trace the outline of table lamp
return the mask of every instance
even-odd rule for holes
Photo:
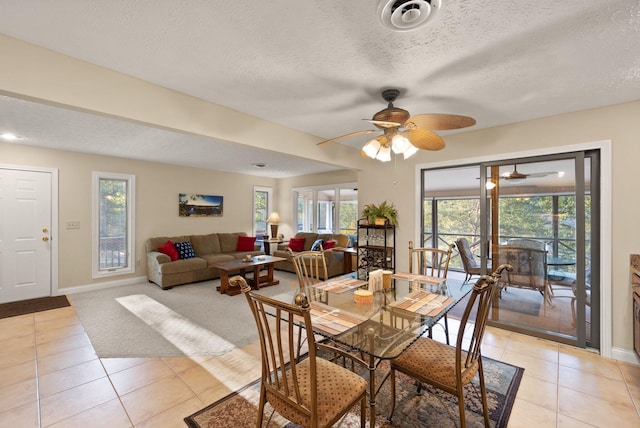
[[[267,220],[267,222],[271,223],[271,237],[275,239],[277,236],[278,229],[278,225],[281,221],[281,220],[278,213],[276,212],[272,212],[269,216]]]

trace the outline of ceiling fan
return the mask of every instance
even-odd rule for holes
[[[387,89],[382,92],[382,97],[389,104],[386,108],[374,114],[371,120],[364,119],[379,129],[373,129],[358,131],[320,142],[318,145],[328,144],[345,138],[382,131],[381,135],[375,137],[366,144],[361,151],[361,155],[385,162],[391,160],[391,150],[397,154],[403,153],[405,160],[420,150],[439,150],[445,147],[444,139],[433,131],[435,130],[450,130],[472,126],[477,122],[472,117],[447,114],[419,114],[411,117],[409,112],[403,109],[395,107],[393,103],[400,93],[398,89]]]
[[[552,172],[537,172],[526,174],[522,173],[517,170],[517,164],[514,164],[514,168],[513,171],[501,174],[500,178],[507,180],[511,180],[515,182],[518,181],[522,181],[530,177],[543,177],[551,175],[559,175],[560,173],[556,171]]]

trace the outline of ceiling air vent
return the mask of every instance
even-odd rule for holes
[[[392,30],[401,32],[414,30],[419,28],[431,21],[441,8],[442,0],[380,0],[378,7],[378,15],[383,25]]]

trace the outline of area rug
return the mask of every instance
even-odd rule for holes
[[[376,406],[376,427],[435,427],[442,428],[459,426],[459,418],[457,398],[429,386],[418,396],[412,379],[401,373],[397,373],[397,402],[392,423],[387,421],[388,412],[390,408],[390,386],[388,380],[378,394]],[[255,426],[260,383],[258,379],[242,389],[225,397],[184,419],[189,428],[223,428]],[[497,428],[506,427],[522,377],[524,369],[488,358],[483,358],[491,427]],[[482,414],[481,395],[477,377],[465,387],[466,422],[468,427],[484,427],[484,420]],[[263,423],[270,422],[266,425],[270,428],[298,428],[298,426],[283,419],[267,403]],[[336,426],[345,427],[359,427],[359,406],[358,405]],[[388,362],[382,362],[377,378],[382,378],[388,369]]]
[[[127,357],[166,357],[203,355],[208,356],[221,355],[236,347],[241,347],[257,340],[257,331],[245,297],[241,294],[233,296],[223,295],[215,290],[220,280],[214,280],[178,286],[165,291],[154,284],[144,282],[70,295],[71,301],[98,356],[102,358]],[[288,291],[289,286],[289,276],[279,272],[280,285],[260,289],[260,293],[271,296]]]
[[[0,305],[0,318],[4,318],[38,312],[70,306],[70,304],[66,296],[61,296],[45,297],[1,304]]]

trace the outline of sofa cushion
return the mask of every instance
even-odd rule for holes
[[[174,262],[168,263],[163,264],[159,266],[160,272],[164,275],[177,274],[184,273],[201,270],[207,268],[207,263],[204,259],[197,257],[189,259],[181,259]]]
[[[218,254],[221,252],[220,245],[217,232],[212,234],[202,235],[194,235],[190,236],[190,241],[195,252],[196,256],[201,256],[211,254]]]
[[[238,241],[238,236],[246,236],[246,233],[218,233],[218,238],[220,243],[221,253],[229,253],[236,252]]]
[[[236,251],[254,251],[255,247],[255,245],[256,237],[240,236],[239,235]]]
[[[323,247],[324,241],[323,239],[316,239],[312,245],[311,247],[311,251],[321,251]]]
[[[331,239],[324,242],[323,247],[325,250],[333,248],[336,246],[337,242],[336,240]]]
[[[179,254],[179,258],[182,259],[190,259],[195,257],[195,253],[192,246],[190,241],[186,241],[182,242],[178,242],[174,243],[175,246]]]
[[[299,252],[304,251],[305,239],[304,237],[300,238],[291,238],[289,241],[288,247],[293,251],[295,252]]]
[[[179,259],[179,254],[174,244],[169,240],[166,241],[166,242],[157,248],[157,252],[158,251],[167,255],[170,257],[171,261],[175,261]]]

